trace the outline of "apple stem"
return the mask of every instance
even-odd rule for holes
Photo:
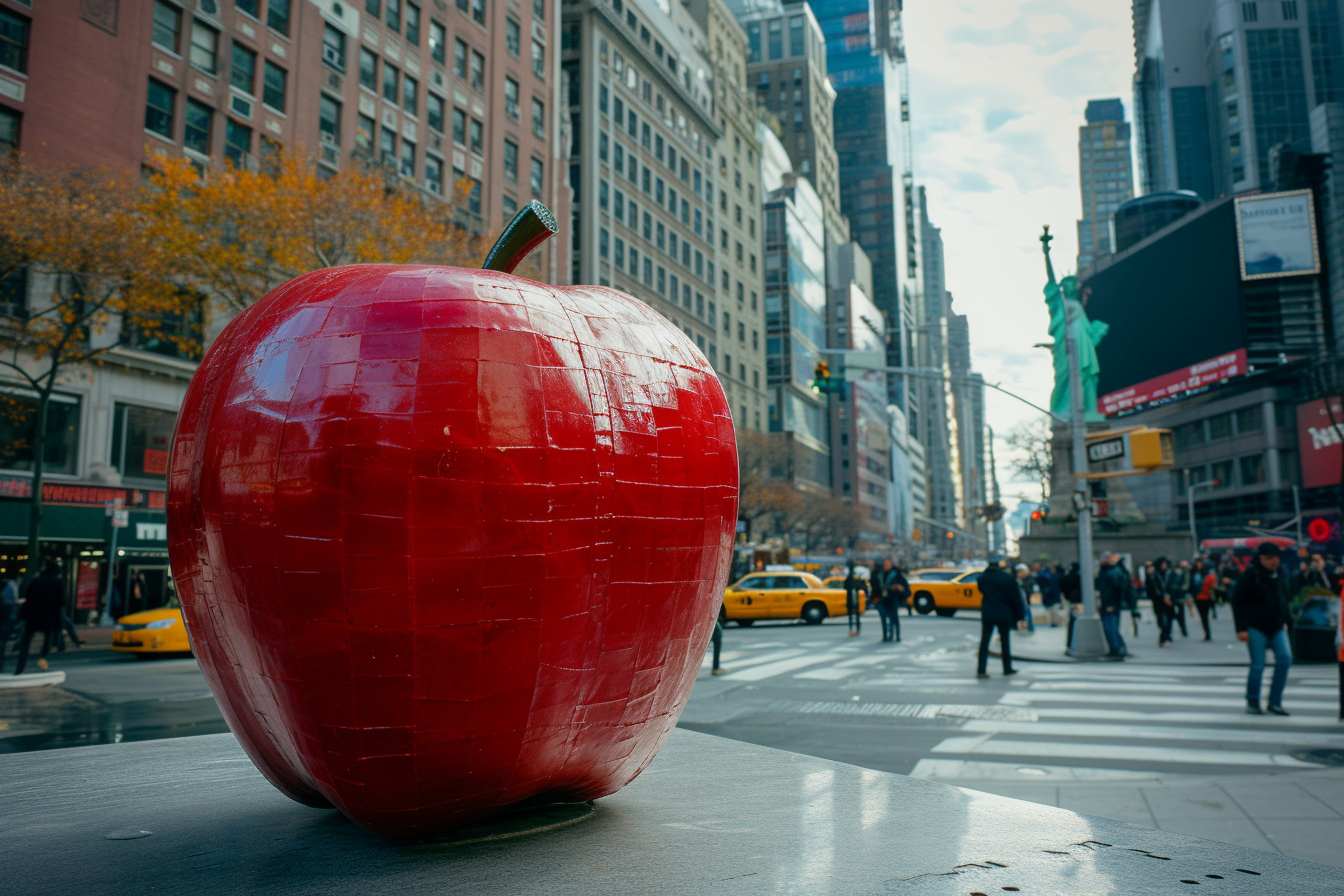
[[[534,200],[516,214],[495,243],[482,266],[483,269],[511,273],[535,247],[558,232],[558,225],[552,212],[541,202]]]

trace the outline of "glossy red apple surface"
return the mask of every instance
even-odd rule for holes
[[[611,289],[550,287],[498,272],[429,267],[358,266],[316,272],[287,282],[236,318],[211,347],[189,388],[179,419],[169,473],[168,516],[171,563],[196,655],[231,728],[264,775],[290,797],[314,806],[331,804],[371,831],[395,837],[431,837],[532,797],[591,800],[628,784],[651,760],[675,723],[700,667],[727,576],[736,520],[737,464],[730,410],[712,369],[687,336],[643,303]]]

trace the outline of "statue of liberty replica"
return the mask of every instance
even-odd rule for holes
[[[1072,420],[1069,365],[1066,343],[1066,327],[1071,326],[1078,355],[1083,391],[1083,404],[1086,423],[1100,423],[1106,420],[1097,408],[1097,385],[1100,369],[1096,346],[1108,332],[1108,323],[1088,320],[1085,308],[1085,295],[1080,296],[1079,282],[1075,276],[1067,276],[1057,283],[1050,258],[1050,244],[1053,239],[1046,225],[1041,237],[1048,281],[1043,291],[1050,314],[1049,332],[1053,340],[1054,385],[1049,408],[1057,419]]]

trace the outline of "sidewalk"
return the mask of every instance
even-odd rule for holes
[[[964,773],[956,777],[928,776],[931,780],[1165,831],[1196,836],[1344,868],[1344,767],[1315,771],[1213,778],[1118,771],[1111,780],[1064,780],[1073,769],[1024,764],[1024,769],[1049,775],[1060,774],[1058,783],[1019,783],[989,776],[982,780]],[[1002,770],[986,770],[987,775],[1002,775]]]
[[[1190,637],[1182,637],[1178,624],[1173,627],[1173,647],[1158,648],[1158,630],[1152,611],[1145,605],[1141,609],[1141,617],[1138,636],[1134,635],[1130,613],[1124,612],[1121,617],[1121,634],[1129,648],[1124,664],[1246,666],[1249,662],[1245,644],[1237,640],[1230,606],[1219,608],[1219,618],[1209,620],[1213,640],[1205,642],[1197,613],[1187,613],[1186,625]],[[1029,662],[1070,663],[1079,662],[1066,655],[1066,625],[1055,629],[1041,623],[1041,607],[1032,607],[1036,611],[1037,625],[1034,633],[1013,631],[1012,652],[1015,659]]]

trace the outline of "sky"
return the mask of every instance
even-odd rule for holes
[[[915,178],[927,188],[931,221],[943,231],[947,283],[955,310],[970,317],[973,367],[989,381],[1047,407],[1053,378],[1049,351],[1032,345],[1050,340],[1042,290],[1045,278],[1039,235],[1045,223],[1053,233],[1052,258],[1058,276],[1075,269],[1080,198],[1077,138],[1088,99],[1121,98],[1132,122],[1133,50],[1129,0],[905,0],[904,9],[905,40],[909,59]],[[1039,412],[989,389],[985,413],[997,436]],[[1006,499],[1033,493],[1030,482],[1011,481],[1005,462],[1006,447],[996,438],[1000,483]]]

